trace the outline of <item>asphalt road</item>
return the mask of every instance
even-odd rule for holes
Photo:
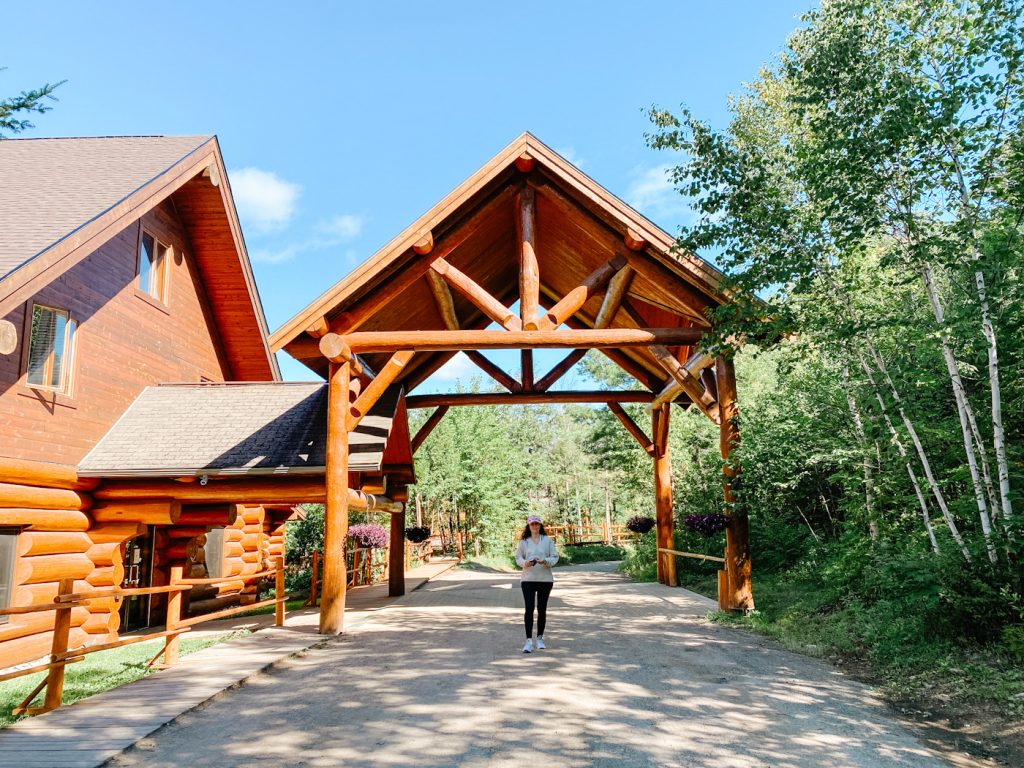
[[[109,763],[113,766],[422,766],[534,766],[541,768],[568,766],[668,766],[744,768],[947,766],[894,719],[868,689],[821,662],[780,650],[760,637],[705,621],[712,602],[692,593],[651,584],[634,584],[599,565],[557,569],[544,652],[522,655],[522,599],[516,575],[455,570],[374,614],[341,638],[291,660],[173,721]]]

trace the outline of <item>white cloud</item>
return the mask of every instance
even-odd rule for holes
[[[340,241],[356,238],[361,232],[363,225],[363,219],[358,216],[350,214],[340,214],[318,225],[317,230],[327,236],[332,238],[336,238]]]
[[[286,262],[293,259],[300,249],[298,245],[292,245],[279,249],[272,249],[266,248],[254,249],[250,254],[250,259],[254,262],[276,264]]]
[[[283,179],[271,172],[252,167],[246,167],[231,173],[231,185],[234,199],[244,226],[258,233],[277,231],[286,227],[295,214],[297,200],[301,193],[301,186]]]
[[[471,360],[464,354],[459,352],[432,375],[429,379],[433,382],[453,382],[460,379],[467,380],[471,379],[479,370]]]
[[[582,168],[586,160],[578,155],[574,147],[570,145],[559,148],[555,150],[555,151],[570,163],[578,168]]]

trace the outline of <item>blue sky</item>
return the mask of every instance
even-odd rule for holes
[[[688,105],[698,116],[720,126],[727,120],[727,98],[778,52],[813,0],[765,0],[646,2],[521,2],[513,5],[479,2],[282,3],[179,0],[174,3],[37,1],[4,4],[3,17],[8,31],[0,57],[0,95],[64,79],[54,111],[38,117],[27,136],[217,133],[221,143],[270,330],[275,329],[422,214],[521,132],[528,130],[672,234],[687,220],[688,210],[663,177],[672,157],[645,148],[646,107]],[[430,389],[449,389],[453,378],[471,372],[457,363],[444,369]],[[282,356],[285,378],[309,379],[307,369]],[[538,377],[548,368],[542,356],[537,363]]]

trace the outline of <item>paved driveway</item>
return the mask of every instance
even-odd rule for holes
[[[634,584],[598,565],[557,569],[547,631],[548,651],[522,655],[521,594],[515,576],[459,570],[449,573],[357,624],[346,636],[296,658],[172,722],[111,762],[115,766],[447,766],[590,766],[841,767],[946,766],[892,718],[867,689],[820,662],[772,648],[754,635],[710,624],[703,618],[714,604],[692,593],[655,584]]]

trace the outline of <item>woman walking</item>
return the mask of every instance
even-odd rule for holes
[[[553,539],[546,535],[541,518],[536,515],[529,515],[515,554],[517,564],[522,568],[521,579],[521,586],[525,602],[524,622],[526,637],[523,654],[545,649],[543,637],[545,628],[547,603],[553,586],[552,568],[559,560]],[[533,640],[534,605],[537,609],[537,638]]]

